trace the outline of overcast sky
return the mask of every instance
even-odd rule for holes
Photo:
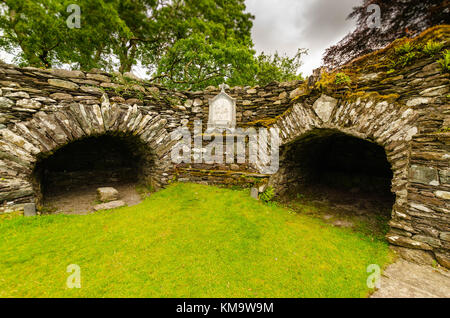
[[[301,69],[303,75],[310,75],[313,69],[320,66],[325,49],[336,43],[355,27],[355,22],[346,20],[353,7],[362,2],[361,0],[246,0],[247,11],[252,13],[255,17],[252,35],[257,52],[273,53],[276,51],[293,56],[299,47],[309,49],[309,55],[304,58],[304,64]]]
[[[310,75],[313,69],[320,66],[325,49],[336,43],[354,28],[354,21],[345,20],[353,7],[359,4],[362,0],[246,0],[247,11],[252,13],[255,17],[252,34],[257,52],[273,53],[276,51],[293,56],[299,47],[309,49],[309,55],[304,57],[304,64],[301,69],[304,76]],[[140,67],[134,67],[133,71],[140,77],[145,78],[145,70]],[[7,55],[0,51],[0,58],[12,62],[12,56]]]

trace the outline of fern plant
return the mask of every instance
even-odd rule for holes
[[[349,76],[344,73],[337,73],[335,79],[335,80],[336,85],[341,85],[350,84],[351,82],[351,80]]]
[[[264,192],[260,194],[260,200],[266,203],[272,201],[275,196],[275,192],[273,187],[269,186],[269,188],[268,186]]]
[[[411,42],[407,42],[395,48],[395,53],[398,55],[403,55],[411,52],[415,50],[415,46],[410,43]]]
[[[443,71],[445,72],[449,72],[450,70],[450,50],[448,49],[442,53],[443,58],[439,60],[438,61],[438,62],[441,66]]]
[[[434,56],[438,54],[442,49],[444,45],[444,43],[442,42],[438,42],[430,40],[430,41],[426,42],[428,43],[423,47],[423,51],[426,55],[430,56]]]

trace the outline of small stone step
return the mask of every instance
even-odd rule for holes
[[[94,210],[96,211],[103,210],[108,210],[117,208],[122,207],[126,205],[124,201],[118,200],[114,201],[113,201],[106,203],[99,204],[94,206]]]

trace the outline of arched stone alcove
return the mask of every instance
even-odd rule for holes
[[[86,137],[69,143],[52,153],[40,154],[33,170],[33,185],[38,203],[43,204],[60,195],[89,192],[95,193],[95,187],[100,187],[145,184],[151,183],[151,178],[154,174],[154,155],[137,136],[127,133],[106,133],[102,135]]]
[[[101,105],[88,106],[78,103],[49,112],[40,111],[33,115],[31,119],[16,123],[9,128],[1,130],[0,147],[8,155],[2,160],[9,165],[5,196],[5,200],[17,205],[22,203],[31,202],[41,203],[42,195],[49,186],[49,180],[55,187],[64,186],[64,178],[80,179],[72,184],[89,183],[94,178],[123,178],[129,172],[135,177],[130,179],[142,181],[157,189],[168,183],[173,172],[170,155],[172,143],[171,137],[165,127],[167,120],[156,114],[147,113],[136,106],[110,104],[108,97],[104,94]],[[114,169],[102,176],[107,167],[108,157],[115,164]]]
[[[396,196],[391,191],[393,173],[384,148],[373,142],[352,136],[335,129],[313,129],[282,148],[282,162],[280,163],[284,170],[286,185],[283,189],[283,197],[288,198],[304,197],[315,202],[319,201],[334,206],[334,209],[341,209],[348,216],[360,216],[375,223],[383,229],[389,219]]]

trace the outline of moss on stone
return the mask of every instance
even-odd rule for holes
[[[393,103],[397,101],[400,97],[400,95],[398,94],[381,95],[377,92],[358,91],[358,92],[348,94],[345,100],[353,102],[357,100],[357,99],[366,100],[371,100],[377,103],[379,102],[386,101],[389,103]]]

